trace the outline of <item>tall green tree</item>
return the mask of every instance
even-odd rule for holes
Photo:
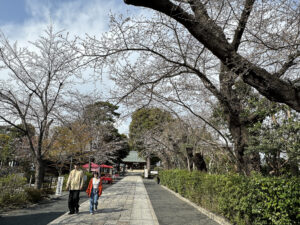
[[[299,137],[300,127],[299,116],[295,113],[291,113],[287,107],[280,107],[281,109],[275,114],[263,121],[257,123],[249,129],[249,140],[248,152],[258,152],[263,155],[263,157],[265,164],[266,172],[273,175],[280,175],[289,172],[294,175],[299,175],[300,151],[300,135]]]
[[[106,101],[99,101],[92,104],[90,104],[84,107],[83,116],[84,121],[90,125],[94,125],[98,126],[109,123],[114,123],[117,118],[119,118],[120,114],[117,111],[119,107],[110,103]]]
[[[61,175],[66,164],[70,163],[71,159],[76,161],[80,161],[80,158],[84,157],[86,146],[90,143],[91,137],[88,126],[84,124],[80,124],[79,122],[74,122],[68,126],[64,126],[56,127],[51,131],[55,133],[53,143],[50,149],[47,153],[46,157],[58,171],[59,175]]]
[[[11,160],[13,160],[14,147],[13,144],[13,138],[10,136],[6,134],[1,134],[0,132],[0,156],[1,166],[4,165],[5,165]]]
[[[151,158],[158,160],[157,155],[153,154],[157,148],[151,145],[151,133],[162,133],[165,128],[165,124],[173,120],[171,113],[163,110],[159,108],[143,108],[135,111],[132,115],[132,120],[129,127],[129,139],[131,148],[138,151],[144,155],[147,159],[147,169],[150,170]]]
[[[119,134],[118,130],[115,128],[114,124],[120,115],[117,111],[119,107],[110,103],[106,101],[98,101],[84,107],[82,115],[82,122],[88,126],[91,137],[90,146],[90,157],[94,158],[98,162],[104,163],[108,162],[112,163],[113,162],[119,163],[121,157],[125,157],[128,153],[128,141],[126,136]]]
[[[138,150],[138,151],[143,148],[143,146],[142,135],[149,130],[153,129],[154,128],[158,129],[162,132],[164,128],[163,125],[167,122],[168,122],[172,120],[172,115],[168,112],[158,108],[143,108],[136,111],[132,114],[132,120],[129,127],[129,134],[130,144],[132,145],[133,149]]]
[[[119,167],[122,162],[122,158],[123,159],[129,154],[130,148],[127,136],[123,134],[119,134],[119,133],[116,129],[113,141],[111,142],[112,146],[112,149],[116,149],[109,154],[111,158],[109,159]]]

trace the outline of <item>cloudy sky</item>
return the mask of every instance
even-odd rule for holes
[[[1,29],[4,29],[9,37],[22,38],[35,37],[39,32],[45,26],[52,22],[57,28],[63,28],[75,33],[79,34],[87,32],[89,33],[98,34],[106,30],[108,21],[107,16],[110,12],[115,13],[125,12],[131,9],[120,0],[43,0],[0,0],[1,7],[0,10],[0,23]],[[16,28],[18,32],[14,32]]]
[[[109,14],[132,14],[150,13],[140,8],[126,5],[122,0],[0,0],[0,29],[11,42],[17,41],[21,45],[27,45],[29,41],[36,40],[43,32],[48,25],[52,23],[56,30],[60,30],[64,29],[72,35],[83,36],[86,34],[98,36],[98,37],[104,32],[108,30]],[[112,85],[110,81],[104,76],[101,81],[97,82],[92,81],[88,84],[77,86],[80,91],[95,89],[104,95],[108,95],[109,89]],[[118,122],[117,126],[122,133],[128,133],[128,128],[129,120]]]

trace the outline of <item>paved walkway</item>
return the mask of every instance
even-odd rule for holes
[[[68,215],[67,213],[51,222],[50,225],[62,224],[66,225],[67,224],[82,224],[105,225],[159,225],[151,203],[141,177],[139,176],[128,176],[123,179],[106,190],[103,193],[99,200],[98,211],[93,215],[89,215],[89,200],[80,205],[80,214]]]
[[[155,183],[154,180],[150,180],[144,179],[144,184],[148,193],[150,199],[154,209],[160,225],[220,225],[200,212],[192,206],[188,204],[167,190],[162,187],[162,186]]]

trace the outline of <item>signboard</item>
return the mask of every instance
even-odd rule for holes
[[[58,177],[56,191],[55,195],[56,194],[57,195],[61,195],[62,193],[62,189],[64,178],[65,177]]]
[[[147,178],[148,178],[148,169],[144,169],[144,177]]]
[[[150,174],[156,175],[157,173],[158,175],[158,171],[150,171]]]

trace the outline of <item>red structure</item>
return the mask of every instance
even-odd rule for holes
[[[112,171],[113,167],[108,165],[102,164],[100,166],[100,171],[103,181],[109,184],[112,184],[113,181],[112,176]]]
[[[103,164],[99,165],[95,163],[91,162],[91,171],[95,171],[102,175],[101,176],[104,182],[107,183],[111,184],[113,182],[112,175],[112,171],[113,167],[108,165]],[[81,167],[88,170],[89,166],[89,163],[85,164]]]
[[[100,165],[99,165],[95,163],[91,162],[91,171],[97,171],[98,173],[98,168],[100,168]],[[87,169],[89,168],[89,163],[85,164],[82,166],[82,168]]]

